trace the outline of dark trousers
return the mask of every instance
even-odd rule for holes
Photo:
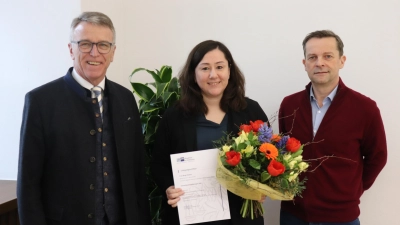
[[[280,212],[280,225],[360,225],[360,222],[358,218],[353,221],[349,222],[338,223],[326,222],[307,222],[303,221],[289,213],[282,210]]]

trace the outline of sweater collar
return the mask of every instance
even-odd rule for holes
[[[335,96],[337,96],[341,95],[348,89],[346,85],[343,82],[340,76],[339,78],[339,83],[337,87],[337,91]],[[312,85],[310,81],[306,86],[305,89],[306,89],[306,93],[309,97],[311,89],[311,85]]]

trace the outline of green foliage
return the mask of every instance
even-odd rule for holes
[[[249,165],[254,168],[254,169],[259,170],[261,169],[261,165],[258,161],[254,159],[250,159],[249,161]]]
[[[296,151],[296,152],[291,154],[291,158],[294,158],[302,154],[303,151],[302,148],[303,145],[302,145],[300,150]]]
[[[271,176],[267,171],[263,171],[261,174],[261,182],[264,182],[268,180]]]
[[[133,89],[133,93],[139,97],[139,110],[146,151],[146,173],[148,181],[148,196],[150,203],[150,208],[152,220],[152,224],[161,224],[161,213],[163,212],[162,205],[162,194],[163,190],[159,190],[151,174],[149,166],[150,161],[152,158],[152,151],[155,140],[155,134],[162,116],[166,109],[174,104],[180,98],[180,87],[177,78],[172,76],[172,68],[169,66],[162,66],[160,70],[153,71],[143,68],[138,68],[134,70],[130,76],[131,85]],[[134,82],[132,80],[133,75],[141,71],[145,71],[153,77],[154,82],[145,84]]]

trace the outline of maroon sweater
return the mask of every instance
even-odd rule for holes
[[[305,221],[312,222],[348,222],[357,218],[360,213],[359,206],[360,198],[364,191],[370,188],[387,161],[387,150],[385,132],[379,109],[373,100],[345,86],[340,78],[337,93],[324,117],[313,140],[312,111],[310,101],[310,91],[311,83],[306,86],[306,90],[285,97],[282,102],[279,113],[279,124],[280,132],[286,133],[291,131],[291,136],[299,139],[301,143],[314,142],[304,147],[303,160],[316,159],[326,156],[334,156],[343,158],[330,158],[325,161],[320,160],[311,162],[308,172],[304,173],[300,178],[307,177],[306,188],[303,192],[302,197],[297,197],[292,201],[284,201],[280,204],[282,209]],[[295,118],[291,115],[296,111]]]

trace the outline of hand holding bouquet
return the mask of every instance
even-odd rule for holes
[[[228,136],[217,142],[220,150],[220,158],[218,161],[217,178],[221,185],[233,193],[245,199],[241,211],[243,217],[249,216],[253,218],[263,214],[262,204],[258,200],[264,195],[277,200],[292,200],[294,196],[300,195],[305,188],[304,185],[305,180],[300,181],[298,175],[306,170],[309,165],[302,160],[303,145],[296,139],[287,135],[279,134],[274,134],[268,124],[260,120],[245,125],[241,125],[238,135],[235,137]]]

